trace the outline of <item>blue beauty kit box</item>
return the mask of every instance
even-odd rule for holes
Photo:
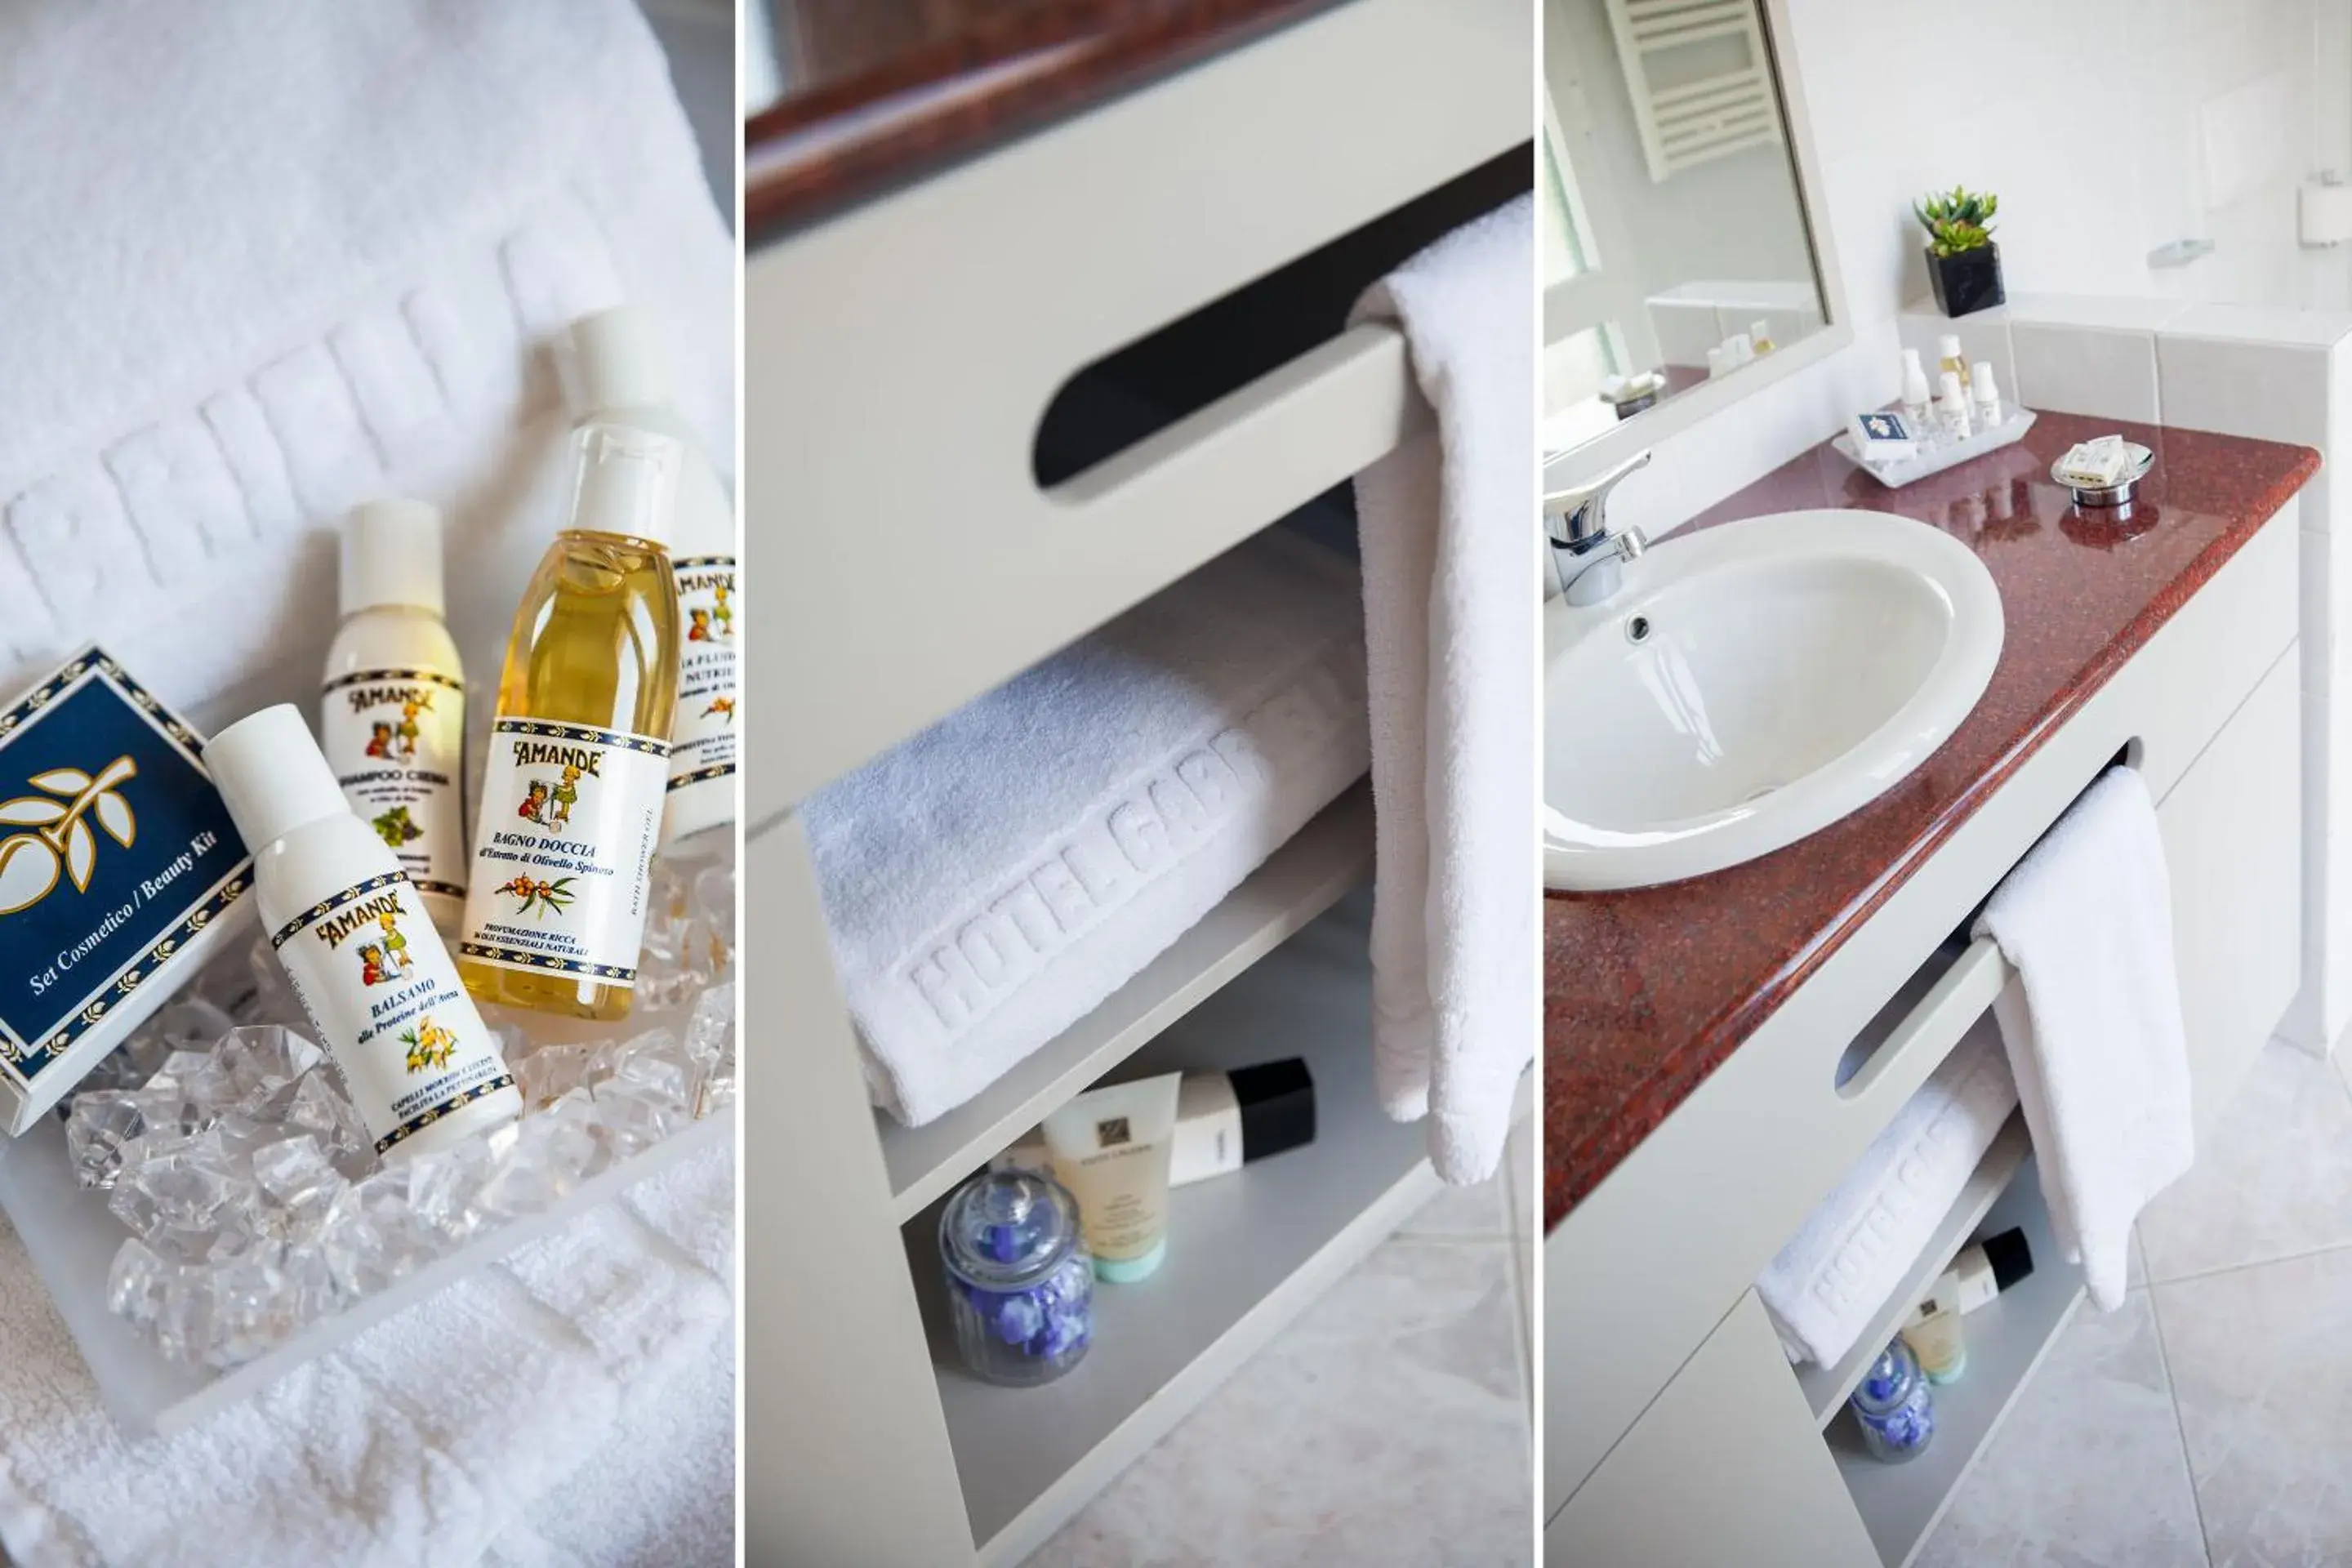
[[[89,647],[0,710],[0,1122],[12,1136],[25,1131],[253,920],[250,858],[200,758],[204,739],[99,648]]]

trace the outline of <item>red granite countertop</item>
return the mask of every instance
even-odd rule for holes
[[[745,122],[744,230],[756,242],[1066,116],[1330,5],[1335,0],[775,0],[771,13],[787,77],[783,96]]]
[[[2005,645],[1985,696],[1946,743],[1889,794],[1821,832],[1753,862],[1672,885],[1601,894],[1548,894],[1545,908],[1545,1215],[1549,1230],[1747,1039],[2065,719],[2093,694],[2315,472],[2321,459],[2309,447],[2045,413],[2022,442],[1895,491],[1884,489],[1822,444],[1694,520],[1694,529],[1769,512],[1826,508],[1889,511],[1927,521],[1970,545],[1992,574],[2005,609]],[[2047,476],[2051,462],[2076,441],[2115,429],[2155,449],[2158,459],[2126,525],[2087,522]]]

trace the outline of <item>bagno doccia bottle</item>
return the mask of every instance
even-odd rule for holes
[[[445,937],[456,935],[462,912],[468,858],[464,819],[465,687],[458,651],[444,622],[441,519],[436,510],[422,501],[385,499],[357,507],[346,521],[341,549],[340,599],[342,622],[329,649],[321,687],[320,744],[352,810],[394,852]]]
[[[607,1022],[628,1015],[647,909],[650,863],[659,837],[668,780],[668,738],[677,698],[678,596],[666,551],[684,453],[677,439],[642,428],[591,421],[574,434],[570,518],[536,570],[514,618],[484,769],[459,952],[460,973],[477,1000]]]
[[[422,897],[383,837],[350,810],[343,789],[294,706],[281,705],[259,710],[219,732],[204,749],[203,758],[254,861],[255,895],[266,933],[383,1158],[432,1152],[520,1114],[521,1096],[430,919]]]
[[[576,418],[654,431],[678,439],[684,449],[670,552],[680,604],[678,703],[671,735],[671,756],[663,842],[665,847],[735,820],[739,700],[735,630],[741,614],[732,506],[725,488],[689,425],[673,405],[673,385],[652,316],[637,308],[622,305],[574,321],[562,362],[568,405]]]

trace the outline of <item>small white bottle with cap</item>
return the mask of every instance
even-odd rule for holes
[[[2002,423],[2001,405],[1992,364],[1986,361],[1977,361],[1970,366],[1970,389],[1971,415],[1975,428],[1980,433],[1995,428]]]
[[[723,483],[688,424],[674,405],[672,383],[654,321],[639,308],[621,305],[573,321],[562,362],[568,405],[577,422],[593,420],[658,432],[679,440],[685,448],[670,552],[680,603],[679,679],[663,835],[665,846],[735,820],[740,740],[737,636],[743,608],[739,582],[734,510]]]
[[[350,513],[341,540],[341,626],[329,650],[321,684],[320,744],[352,810],[393,849],[445,937],[455,933],[462,911],[468,859],[464,821],[465,683],[458,651],[445,624],[441,520],[436,509],[422,501],[394,499],[367,502]]]
[[[255,895],[264,929],[382,1157],[394,1159],[437,1151],[521,1113],[520,1091],[399,858],[378,834],[351,811],[341,785],[293,705],[279,705],[259,710],[222,731],[206,744],[202,756],[254,861]]]
[[[1934,429],[1930,423],[1930,393],[1918,350],[1906,348],[1902,351],[1903,364],[1900,400],[1901,408],[1906,422],[1924,438]]]
[[[1940,373],[1937,415],[1948,445],[1969,440],[1972,434],[1969,400],[1958,374],[1948,370]]]

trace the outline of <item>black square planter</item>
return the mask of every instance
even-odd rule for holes
[[[1958,317],[2006,302],[1997,243],[1947,257],[1938,257],[1930,249],[1927,257],[1936,302],[1947,317]]]

